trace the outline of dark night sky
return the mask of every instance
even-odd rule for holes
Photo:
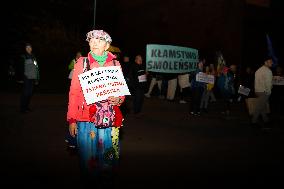
[[[256,49],[264,43],[262,37],[265,32],[269,32],[272,36],[273,42],[280,57],[283,53],[283,29],[280,30],[281,23],[280,18],[284,19],[283,12],[283,3],[273,0],[270,8],[264,8],[252,6],[244,6],[241,0],[232,0],[228,1],[222,0],[174,0],[97,0],[96,29],[103,29],[110,33],[113,39],[113,45],[118,46],[124,51],[132,53],[145,53],[145,44],[154,43],[178,45],[202,49],[208,54],[217,49],[223,49],[228,61],[234,63],[243,62],[248,63],[255,59],[259,53]],[[78,1],[74,0],[48,0],[42,1],[34,0],[18,1],[17,3],[10,1],[5,9],[5,38],[7,46],[5,54],[7,58],[6,63],[13,61],[22,50],[23,44],[27,41],[31,42],[41,64],[42,78],[43,82],[42,87],[46,89],[50,87],[48,83],[50,72],[54,74],[54,80],[59,79],[58,88],[66,83],[67,65],[77,50],[81,50],[84,54],[88,52],[88,46],[85,40],[85,34],[92,29],[94,23],[93,0]]]
[[[178,0],[173,3],[167,0],[162,1],[158,0],[133,0],[129,2],[128,0],[97,0],[96,27],[101,28],[109,32],[114,40],[113,44],[122,47],[129,48],[129,42],[134,40],[142,43],[146,40],[157,42],[172,43],[183,45],[187,45],[184,38],[178,39],[178,34],[188,35],[194,39],[189,39],[196,48],[204,48],[205,45],[200,42],[193,42],[199,37],[193,32],[196,30],[191,27],[199,27],[203,30],[197,32],[208,35],[208,32],[215,33],[219,33],[218,28],[210,28],[213,22],[217,27],[218,21],[223,22],[221,27],[228,28],[234,26],[228,24],[230,21],[225,20],[227,16],[232,22],[237,21],[232,15],[235,9],[235,14],[239,14],[240,9],[229,3],[222,5],[222,0],[216,0],[214,4],[205,3],[215,1],[203,0],[198,3],[194,0]],[[72,49],[81,48],[87,46],[84,41],[85,33],[93,27],[94,18],[93,14],[94,0],[86,0],[82,1],[70,0],[48,0],[42,1],[30,0],[15,2],[10,1],[7,9],[9,11],[7,19],[8,43],[12,52],[25,41],[29,40],[37,42],[41,39],[40,47],[42,42],[47,43],[57,41],[51,44],[56,47],[62,44],[55,44],[61,42],[64,46],[68,45]],[[262,21],[266,19],[270,22],[269,18],[255,18],[261,15],[249,12],[249,20],[252,20],[250,24]],[[224,11],[220,16],[213,19],[202,19],[215,14],[213,9]],[[210,46],[214,45],[221,46],[215,42],[211,44],[206,43]],[[135,37],[133,33],[139,33],[141,36]],[[191,30],[191,32],[182,32],[182,30]],[[196,7],[202,7],[200,12]],[[201,22],[208,27],[201,26]],[[182,18],[184,22],[178,23]],[[280,7],[277,3],[274,7]],[[174,21],[180,25],[174,25]],[[213,8],[208,8],[209,4]],[[256,23],[255,28],[259,27]],[[183,15],[181,12],[187,12]],[[274,27],[278,28],[276,23]],[[141,35],[148,35],[148,39],[147,37]],[[184,9],[179,8],[184,6]],[[269,29],[274,31],[274,28]],[[134,44],[138,46],[141,44]],[[255,14],[255,16],[250,15]]]

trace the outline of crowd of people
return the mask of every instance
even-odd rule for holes
[[[260,66],[255,68],[248,66],[242,68],[238,65],[233,64],[229,65],[225,62],[223,56],[220,61],[218,55],[215,62],[207,62],[206,57],[200,58],[197,67],[199,68],[192,72],[178,74],[170,73],[146,72],[147,77],[147,81],[143,86],[139,94],[139,98],[141,98],[142,91],[144,91],[144,97],[149,98],[156,96],[162,100],[166,100],[170,102],[178,102],[182,104],[189,103],[189,116],[200,116],[209,113],[209,109],[210,103],[214,103],[218,100],[222,105],[223,109],[220,113],[226,116],[230,116],[232,112],[231,109],[232,103],[244,103],[246,110],[251,117],[251,125],[254,127],[268,128],[270,124],[267,114],[273,107],[273,111],[278,111],[281,103],[279,103],[280,94],[283,94],[281,86],[273,85],[273,76],[278,76],[283,77],[283,72],[280,66],[273,67],[272,57],[268,56],[264,56],[263,62],[258,63]],[[198,81],[196,75],[202,73],[214,77],[214,83],[209,83]],[[127,80],[130,80],[130,87],[133,88],[133,85],[138,87],[139,82],[133,83],[131,82],[131,77],[126,76]],[[249,90],[247,94],[240,91],[242,87]],[[143,100],[140,100],[140,112],[143,104]],[[128,62],[130,70],[132,64]],[[258,74],[264,72],[265,69],[267,73],[263,74]],[[138,94],[133,93],[132,96],[136,96]],[[270,98],[273,91],[274,95]],[[137,106],[134,102],[133,107]],[[259,123],[262,120],[264,124]],[[214,111],[214,107],[210,110]],[[249,112],[253,110],[253,114]],[[261,115],[262,119],[258,119]]]

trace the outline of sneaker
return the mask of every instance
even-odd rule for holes
[[[145,97],[150,98],[151,96],[152,95],[145,93],[147,94],[144,94]]]
[[[198,113],[192,112],[190,112],[191,115],[196,116],[197,114]]]
[[[180,100],[179,103],[182,104],[186,104],[188,102],[184,100]]]

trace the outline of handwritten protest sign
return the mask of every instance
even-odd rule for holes
[[[108,97],[113,96],[119,96],[130,95],[130,93],[124,78],[120,67],[118,66],[110,66],[108,67],[102,67],[93,69],[83,73],[78,76],[79,78],[80,83],[87,105],[92,104],[99,101],[106,100]]]
[[[170,45],[148,44],[146,47],[146,70],[148,71],[164,73],[185,73],[193,71],[197,69],[198,57],[198,50],[196,49],[185,47],[176,46]]]
[[[273,80],[272,81],[273,85],[284,85],[284,77],[278,76],[273,76]]]
[[[238,91],[239,94],[244,94],[242,95],[248,96],[250,92],[250,89],[245,87],[241,85],[240,84]]]
[[[214,84],[214,79],[215,79],[213,75],[209,75],[205,73],[201,72],[200,71],[197,75],[196,73],[196,81],[207,83]]]

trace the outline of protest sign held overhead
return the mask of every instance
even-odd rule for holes
[[[101,67],[93,69],[83,73],[78,76],[79,78],[80,83],[87,105],[92,104],[99,101],[106,100],[108,97],[113,96],[119,96],[130,95],[130,93],[124,78],[121,70],[119,66],[110,66],[108,67]]]
[[[148,44],[146,48],[146,70],[148,71],[166,73],[185,73],[189,72],[194,71],[197,69],[198,57],[198,50],[191,48],[183,47],[168,45]]]

